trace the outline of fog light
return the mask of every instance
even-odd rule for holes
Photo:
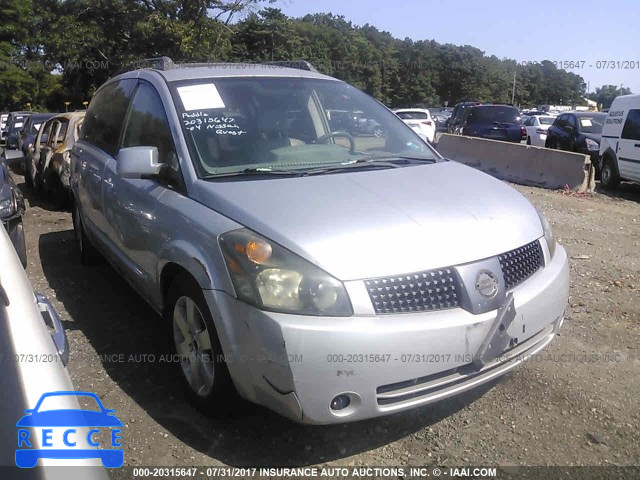
[[[333,410],[342,410],[350,405],[351,401],[349,397],[345,395],[338,395],[331,401],[330,408]]]

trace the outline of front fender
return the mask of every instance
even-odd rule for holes
[[[204,251],[188,241],[181,239],[177,239],[167,243],[160,253],[157,268],[157,283],[161,285],[162,272],[168,264],[173,263],[188,271],[202,289],[209,290],[221,290],[235,297],[235,292],[225,266],[223,258],[216,241],[212,241],[210,247]]]

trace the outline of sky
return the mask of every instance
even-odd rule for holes
[[[499,58],[510,58],[520,62],[549,60],[553,62],[572,62],[579,67],[566,69],[583,77],[591,92],[602,85],[609,84],[631,88],[633,93],[640,93],[640,0],[487,0],[288,0],[278,0],[275,6],[291,17],[301,17],[309,13],[330,13],[341,15],[356,25],[370,24],[401,39],[408,37],[414,40],[430,40],[458,45],[470,45]]]

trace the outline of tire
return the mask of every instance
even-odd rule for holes
[[[532,145],[530,136],[528,136],[527,139],[526,144],[530,146]]]
[[[51,199],[56,209],[63,210],[68,207],[68,193],[57,174],[53,172],[49,174],[45,183],[45,189],[48,195]]]
[[[28,188],[33,189],[34,185],[33,180],[31,169],[30,161],[25,160],[25,174],[24,172],[25,183]]]
[[[80,263],[83,265],[95,265],[103,262],[103,258],[91,243],[86,234],[84,228],[79,212],[79,210],[76,202],[73,202],[72,211],[72,216],[74,231],[78,245],[80,257]]]
[[[40,194],[44,194],[44,183],[41,174],[37,170],[34,174],[34,187],[36,191]]]
[[[190,275],[183,273],[174,279],[168,290],[163,316],[169,332],[173,353],[180,355],[181,360],[176,363],[186,397],[199,410],[207,415],[212,416],[230,413],[233,405],[239,401],[229,373],[212,317],[200,286]]]
[[[613,161],[609,155],[603,158],[602,166],[600,174],[600,178],[601,184],[604,188],[608,190],[615,189],[619,184],[621,180],[618,174],[615,169]]]

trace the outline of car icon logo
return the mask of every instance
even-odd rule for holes
[[[34,468],[40,458],[57,459],[84,459],[99,458],[106,468],[118,468],[124,464],[124,453],[120,443],[122,423],[114,414],[114,410],[105,408],[97,395],[90,392],[58,391],[44,393],[33,409],[24,410],[26,414],[17,422],[18,432],[18,448],[15,452],[15,464],[21,468]],[[100,410],[70,409],[42,410],[42,404],[46,399],[61,396],[88,397],[94,399]],[[106,446],[99,444],[98,435],[104,436],[102,429],[109,429],[109,442]],[[32,445],[36,443],[31,430],[40,433],[42,448],[37,448]],[[86,434],[79,432],[77,428],[89,428]]]

